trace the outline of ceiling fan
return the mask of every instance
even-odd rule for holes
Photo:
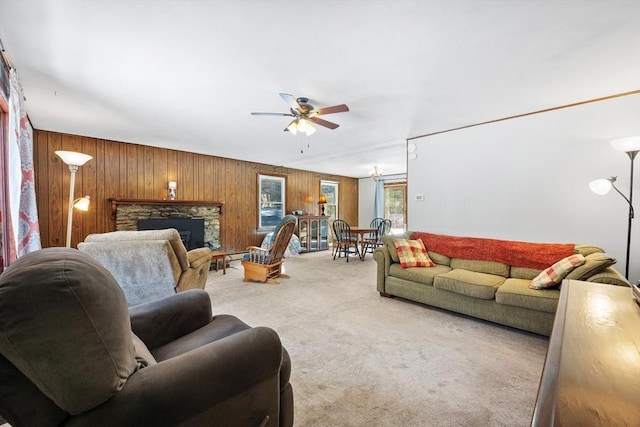
[[[304,133],[308,136],[315,132],[315,128],[311,126],[310,122],[331,129],[336,129],[339,125],[323,119],[318,116],[349,111],[348,105],[343,104],[317,109],[310,104],[308,98],[304,97],[295,98],[292,94],[280,93],[280,95],[283,99],[290,107],[290,112],[286,113],[252,112],[253,115],[288,116],[293,118],[292,122],[285,127],[284,131],[288,131],[295,135],[299,131]]]

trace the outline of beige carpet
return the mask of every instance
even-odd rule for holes
[[[294,388],[295,426],[529,426],[548,342],[546,338],[402,300],[379,297],[375,284],[375,262],[369,253],[364,263],[353,257],[348,264],[343,258],[332,260],[329,251],[301,255],[286,260],[285,267],[291,278],[281,280],[280,285],[242,282],[242,264],[234,260],[224,276],[221,271],[210,273],[206,288],[212,296],[214,313],[232,314],[254,326],[269,326],[278,332],[292,359],[291,382]]]

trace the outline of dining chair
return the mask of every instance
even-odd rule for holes
[[[349,224],[343,220],[338,219],[333,222],[333,228],[337,244],[333,259],[336,260],[336,254],[339,258],[343,252],[348,263],[349,259],[349,254],[355,254],[360,256],[357,239],[351,233]]]
[[[373,253],[377,247],[381,246],[382,244],[381,238],[389,233],[391,228],[391,220],[382,218],[376,218],[371,221],[370,226],[372,228],[376,228],[376,232],[372,233],[367,236],[367,250]]]
[[[372,248],[372,252],[374,249],[375,251],[376,243],[379,239],[379,227],[384,223],[385,219],[380,217],[375,218],[371,221],[369,226],[372,228],[376,228],[376,232],[368,234],[366,237],[367,243]]]
[[[338,248],[338,243],[337,239],[333,225],[334,220],[331,220],[330,223],[329,227],[331,234],[331,239],[332,253],[331,255],[332,257],[336,255]]]

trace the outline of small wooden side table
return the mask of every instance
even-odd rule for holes
[[[218,268],[218,261],[222,260],[222,264],[223,274],[226,274],[226,256],[227,256],[226,252],[220,251],[212,251],[211,256],[212,262],[216,263],[215,264],[215,269],[217,272]]]

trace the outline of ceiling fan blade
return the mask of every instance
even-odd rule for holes
[[[252,112],[251,115],[259,115],[278,116],[287,116],[294,117],[294,115],[290,113],[279,113],[261,112]]]
[[[339,125],[325,120],[318,117],[309,117],[308,121],[309,120],[318,125],[326,127],[333,130],[339,127]]]
[[[349,110],[348,106],[344,104],[339,104],[341,105],[337,105],[329,107],[321,108],[315,111],[319,115],[321,115],[330,114],[344,112],[348,112]]]
[[[303,112],[302,108],[299,104],[296,99],[293,95],[284,93],[279,94],[282,98],[293,110]]]

